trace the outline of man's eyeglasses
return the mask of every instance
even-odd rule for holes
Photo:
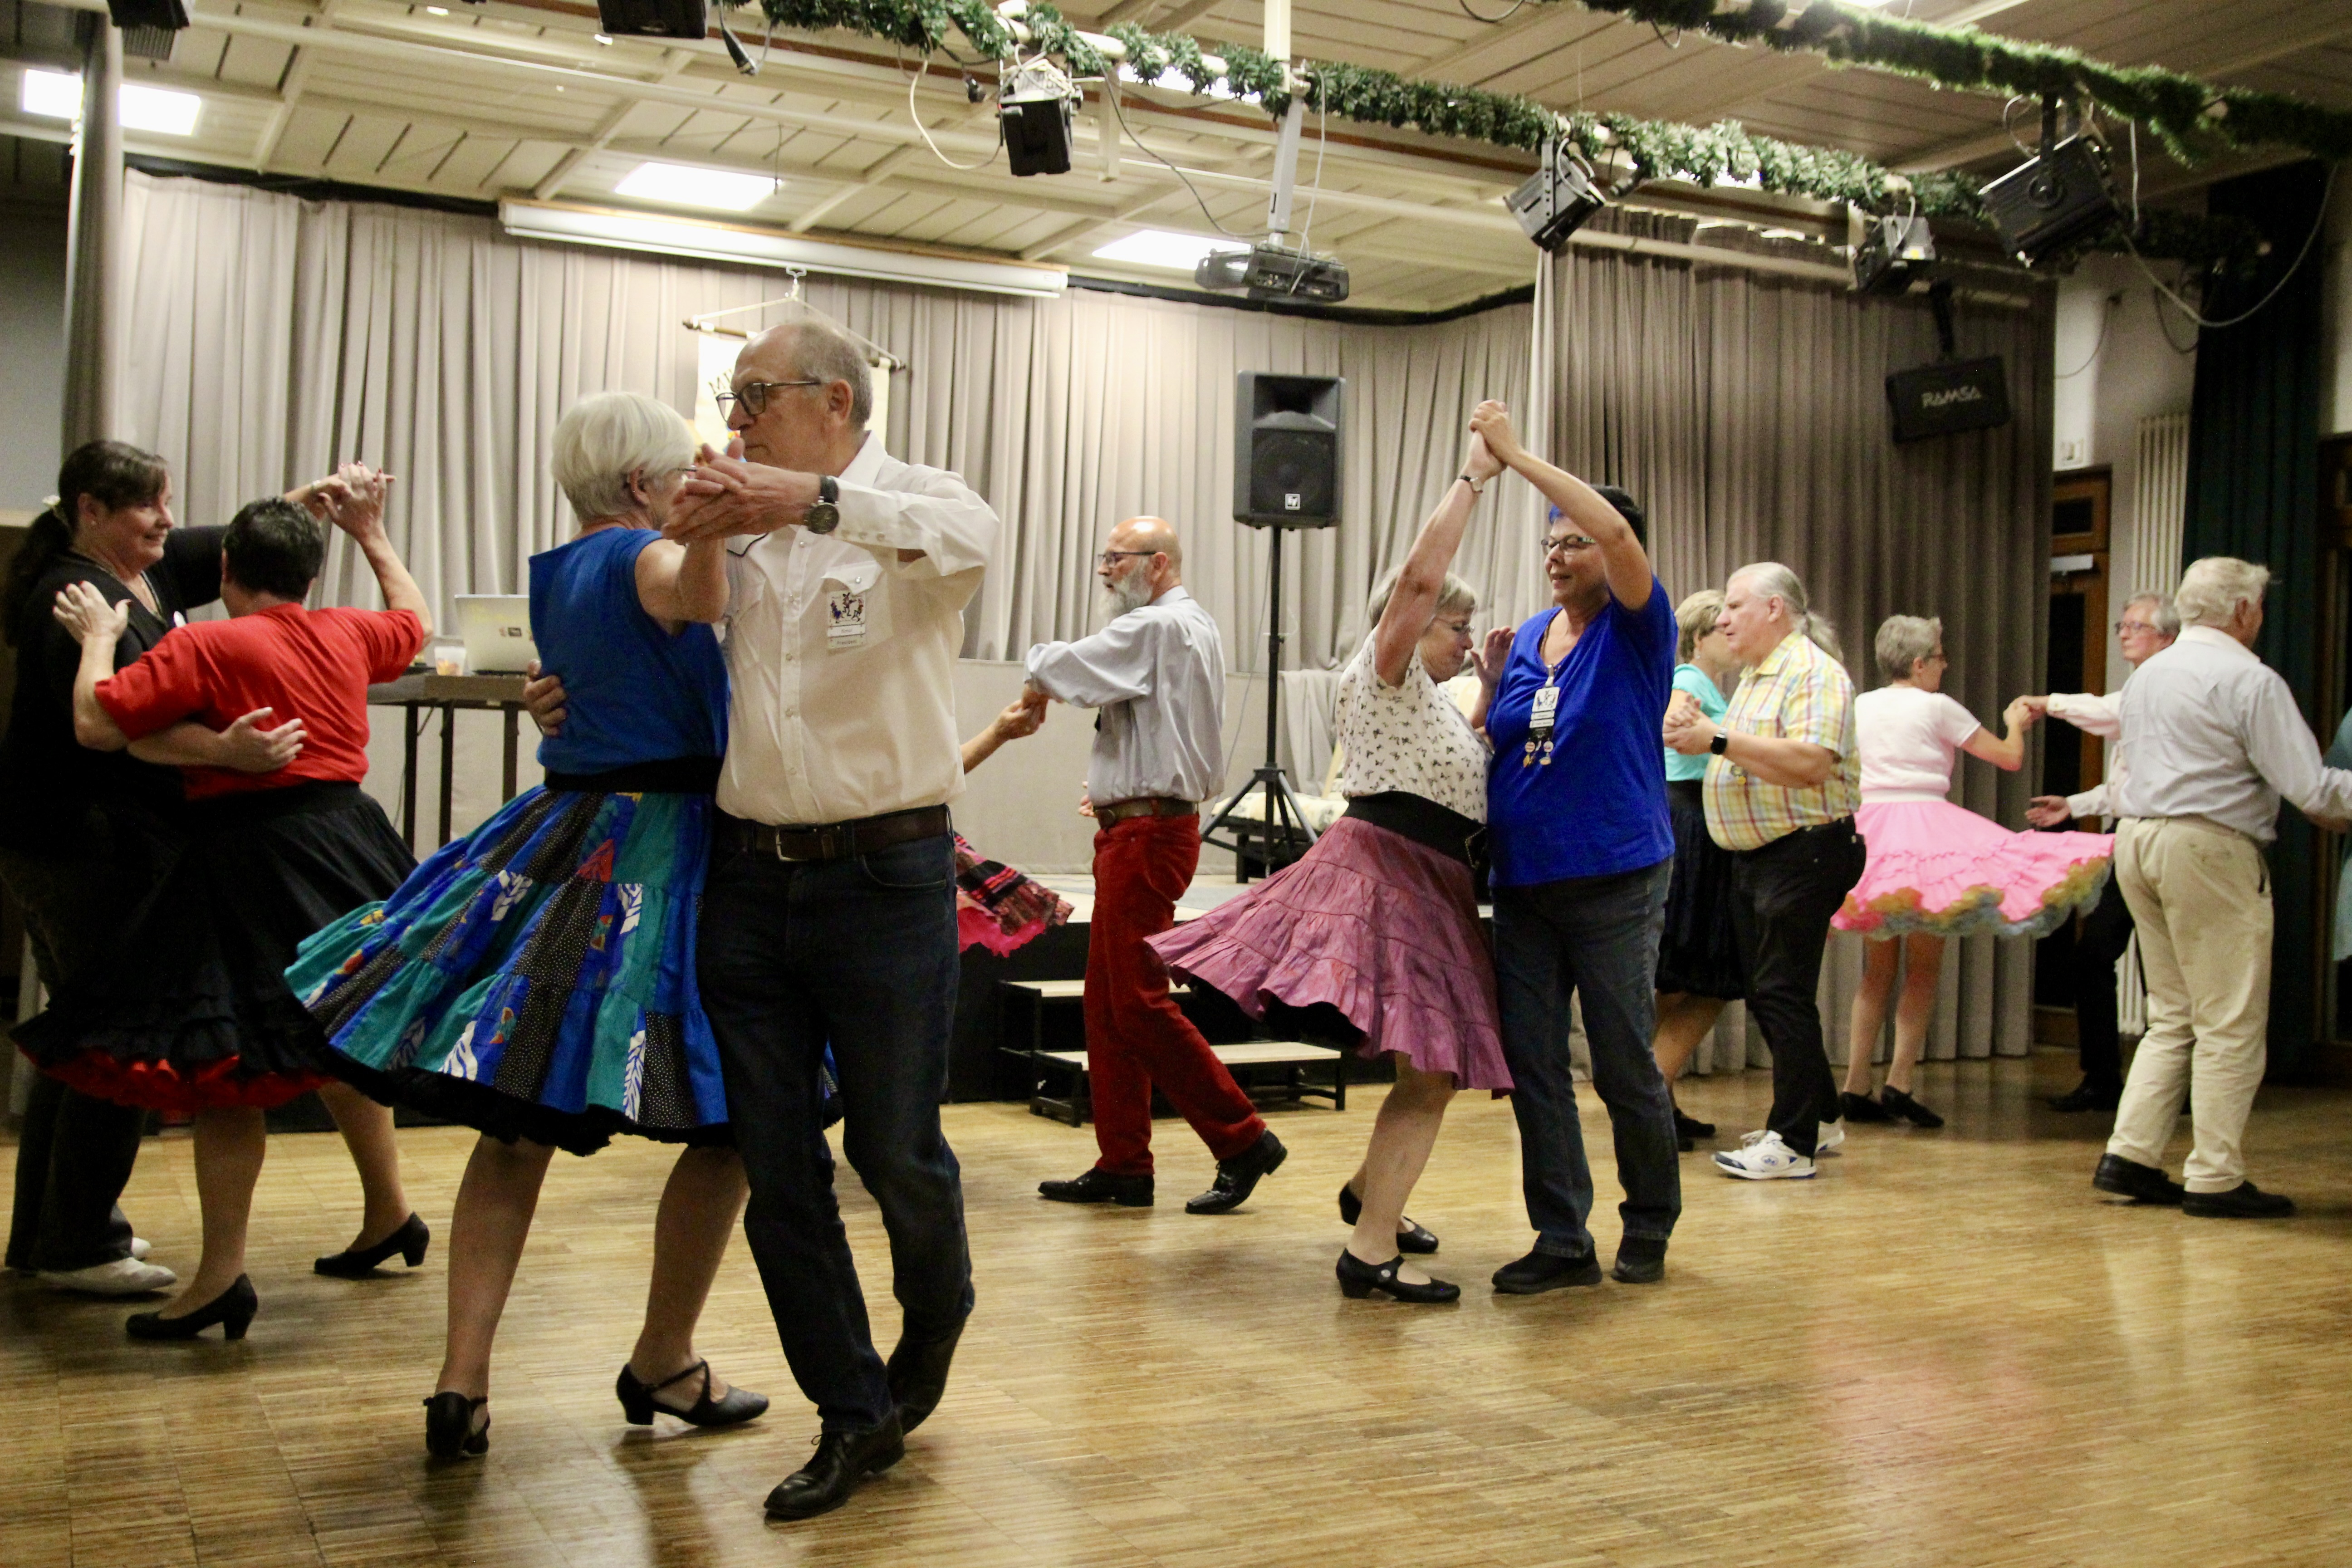
[[[1116,571],[1118,560],[1124,557],[1148,557],[1160,553],[1155,551],[1106,550],[1097,557],[1100,567]]]
[[[740,402],[749,416],[756,418],[763,413],[772,389],[824,385],[821,379],[804,378],[785,381],[767,382],[750,382],[734,390],[714,394],[714,399],[723,418],[730,416],[733,405]]]
[[[2126,618],[2117,621],[2115,626],[2115,630],[2119,636],[2137,631],[2150,634],[2158,634],[2158,628],[2152,623]]]
[[[1542,544],[1542,556],[1547,560],[1555,554],[1574,555],[1595,546],[1596,542],[1585,536],[1570,534],[1555,539],[1547,539]]]

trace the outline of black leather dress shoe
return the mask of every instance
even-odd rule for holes
[[[963,1325],[960,1322],[946,1337],[919,1342],[902,1337],[886,1363],[886,1378],[898,1409],[902,1434],[913,1432],[931,1414],[942,1397]]]
[[[1257,1142],[1240,1154],[1218,1163],[1216,1176],[1210,1190],[1186,1202],[1187,1214],[1212,1215],[1229,1213],[1246,1201],[1260,1180],[1278,1168],[1286,1157],[1286,1148],[1270,1130],[1263,1132]]]
[[[1124,1175],[1092,1167],[1078,1177],[1066,1180],[1049,1180],[1039,1184],[1039,1194],[1051,1201],[1078,1204],[1114,1203],[1121,1206],[1152,1206],[1154,1203],[1154,1178],[1151,1174]]]
[[[1596,1258],[1590,1256],[1574,1259],[1531,1250],[1529,1254],[1498,1269],[1491,1278],[1497,1293],[1533,1294],[1562,1288],[1597,1286],[1603,1277]]]
[[[2180,1203],[2185,1215],[2202,1217],[2238,1218],[2283,1217],[2293,1215],[2295,1206],[2293,1200],[2282,1194],[2264,1193],[2249,1181],[2231,1190],[2217,1194],[2186,1193]]]
[[[2186,1189],[2168,1177],[2163,1171],[2109,1154],[2103,1155],[2095,1173],[2093,1185],[2098,1190],[2126,1196],[2138,1205],[2181,1205]]]
[[[1681,1152],[1692,1152],[1697,1140],[1714,1140],[1717,1131],[1715,1124],[1696,1120],[1680,1111],[1678,1105],[1673,1111],[1678,1148]]]
[[[1403,1259],[1402,1254],[1379,1266],[1364,1262],[1344,1249],[1335,1268],[1342,1294],[1351,1300],[1364,1300],[1376,1291],[1389,1295],[1399,1303],[1444,1304],[1459,1300],[1461,1291],[1457,1284],[1433,1279],[1420,1286],[1404,1281],[1399,1277]]]
[[[2119,1106],[2120,1086],[2097,1083],[2086,1079],[2068,1094],[2052,1099],[2049,1103],[2053,1110],[2066,1113],[2114,1111]]]
[[[772,1489],[765,1501],[765,1511],[770,1518],[794,1520],[812,1518],[841,1507],[864,1479],[887,1470],[904,1457],[904,1436],[900,1421],[895,1412],[881,1426],[861,1433],[826,1433],[821,1436],[809,1463]]]
[[[1895,1114],[1874,1098],[1843,1091],[1840,1096],[1840,1106],[1843,1119],[1850,1123],[1889,1123],[1895,1120]]]

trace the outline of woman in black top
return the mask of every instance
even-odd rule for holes
[[[174,527],[169,469],[160,458],[122,443],[100,440],[77,448],[62,465],[58,500],[36,521],[0,585],[0,628],[16,649],[16,684],[7,730],[0,742],[0,878],[22,907],[41,978],[54,991],[73,977],[139,959],[118,947],[182,852],[179,764],[203,763],[259,773],[279,768],[300,752],[299,722],[276,726],[268,710],[244,716],[225,732],[187,721],[112,754],[81,747],[74,736],[70,699],[81,648],[49,612],[66,584],[87,582],[113,604],[129,601],[129,622],[115,651],[117,668],[137,660],[186,612],[219,598],[223,529]],[[68,1289],[130,1295],[174,1284],[172,1272],[133,1258],[133,1236],[116,1202],[135,1158],[145,1113],[86,1097],[45,1077],[37,1080],[20,1145],[6,1263]],[[313,509],[348,483],[338,475],[299,488],[288,498]]]

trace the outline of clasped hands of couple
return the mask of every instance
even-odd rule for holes
[[[767,533],[798,524],[819,498],[822,477],[753,462],[744,458],[740,437],[730,441],[723,454],[704,444],[694,465],[681,482],[663,531],[664,537],[683,543]]]

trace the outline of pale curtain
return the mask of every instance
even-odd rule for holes
[[[1553,403],[1559,462],[1625,487],[1646,505],[1661,581],[1678,598],[1754,560],[1781,560],[1805,580],[1814,608],[1837,623],[1858,690],[1881,684],[1868,654],[1877,623],[1894,613],[1942,616],[1951,665],[1944,688],[1989,724],[2038,678],[2044,615],[2053,302],[2044,291],[2032,310],[1961,306],[1959,353],[2005,356],[2016,418],[2004,429],[1897,447],[1889,439],[1884,375],[1936,358],[1937,333],[1925,303],[1865,299],[1790,277],[1626,253],[1570,250],[1557,262],[1553,287],[1561,324]],[[2031,1045],[2032,944],[1979,937],[1948,951],[1930,1058],[2027,1054]],[[2013,828],[2021,828],[2033,763],[2013,775],[1962,757],[1956,800]],[[1849,1001],[1861,962],[1859,939],[1833,938],[1822,998],[1833,1059],[1846,1058]],[[1688,222],[1643,215],[1610,215],[1616,226],[1687,241]],[[1736,1047],[1700,1066],[1738,1066]],[[1765,1060],[1750,1029],[1748,1059]]]

